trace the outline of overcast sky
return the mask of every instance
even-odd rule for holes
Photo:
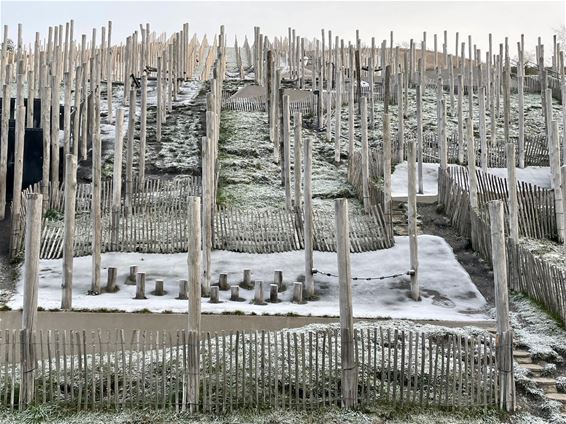
[[[382,39],[389,39],[389,31],[394,30],[394,44],[406,42],[410,39],[421,40],[423,31],[427,31],[427,47],[432,48],[433,34],[438,33],[440,51],[444,29],[448,31],[450,53],[455,51],[455,32],[460,31],[460,41],[466,41],[469,33],[478,47],[485,51],[489,32],[493,33],[495,46],[508,35],[512,54],[521,33],[525,33],[526,49],[532,51],[539,35],[544,43],[551,46],[553,30],[565,23],[565,1],[523,1],[400,1],[348,2],[344,1],[288,2],[273,2],[157,1],[12,1],[0,0],[0,22],[9,26],[9,37],[15,40],[17,36],[17,24],[22,22],[25,43],[33,42],[36,30],[45,38],[50,25],[63,24],[70,19],[75,20],[75,36],[86,32],[89,40],[93,26],[99,28],[111,19],[113,23],[113,42],[121,42],[142,23],[149,22],[152,30],[170,33],[179,30],[184,22],[189,22],[191,33],[214,35],[221,24],[225,25],[229,45],[233,44],[234,36],[253,38],[253,27],[258,24],[267,36],[285,35],[289,26],[296,29],[298,35],[308,37],[319,36],[322,27],[347,40],[353,40],[358,28],[362,39],[369,41],[373,35],[379,45]]]

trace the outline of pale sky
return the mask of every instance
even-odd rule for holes
[[[210,37],[217,33],[220,25],[225,25],[229,45],[233,45],[235,34],[242,42],[244,34],[253,41],[253,27],[259,24],[262,32],[271,38],[275,35],[286,35],[289,25],[297,30],[297,35],[308,37],[319,36],[322,27],[349,41],[355,39],[355,30],[359,28],[361,38],[369,42],[373,35],[379,45],[383,39],[389,39],[389,31],[394,30],[394,43],[402,44],[412,38],[420,42],[423,32],[427,31],[427,48],[433,48],[433,34],[438,33],[438,49],[442,49],[443,31],[448,29],[448,49],[451,54],[455,49],[455,32],[460,31],[460,41],[467,41],[467,35],[471,34],[476,45],[485,53],[489,32],[493,33],[495,50],[505,36],[509,36],[511,53],[515,54],[515,47],[521,33],[525,34],[526,51],[532,51],[540,35],[544,44],[551,46],[553,30],[565,24],[565,1],[397,1],[349,2],[345,1],[279,2],[263,1],[257,2],[175,1],[12,1],[0,0],[0,22],[9,26],[9,37],[16,41],[18,23],[22,23],[25,43],[33,42],[37,30],[42,38],[47,36],[48,27],[75,19],[75,38],[80,40],[80,34],[86,33],[89,41],[93,27],[101,28],[110,19],[113,23],[113,42],[121,42],[142,23],[149,22],[153,31],[171,33],[181,29],[183,23],[188,21],[191,34],[195,32],[201,37],[205,32]]]

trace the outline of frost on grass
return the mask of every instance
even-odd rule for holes
[[[566,331],[555,321],[549,318],[545,311],[523,295],[511,295],[513,308],[517,312],[512,312],[512,323],[515,338],[519,346],[527,348],[534,358],[556,362],[563,362],[566,355]]]
[[[273,144],[269,138],[269,126],[266,112],[222,111],[219,147],[220,173],[218,200],[219,204],[252,209],[279,209],[285,207],[285,193],[281,178],[281,165],[275,161]],[[309,138],[312,148],[312,183],[313,205],[315,209],[327,211],[333,208],[333,199],[341,197],[351,198],[352,208],[360,208],[354,196],[354,189],[347,181],[347,167],[345,161],[337,165],[334,161],[334,143],[325,140],[322,135],[303,125],[302,134],[303,143]],[[293,194],[294,180],[294,150],[293,129],[291,129],[290,157],[291,187]]]

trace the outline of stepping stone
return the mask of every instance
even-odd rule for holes
[[[546,394],[547,393],[556,393],[557,391],[556,384],[556,380],[553,378],[540,377],[536,377],[532,379],[536,384],[542,387]]]

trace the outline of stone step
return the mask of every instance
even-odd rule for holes
[[[528,364],[523,364],[521,365],[522,367],[527,369],[536,375],[540,375],[544,367],[542,365],[531,363],[526,363]]]
[[[513,352],[513,356],[516,358],[522,357],[526,357],[530,358],[531,356],[530,352],[523,350],[519,350],[515,349]]]
[[[554,378],[540,377],[536,377],[532,380],[539,386],[548,394],[557,392],[556,384],[556,380]]]
[[[561,407],[562,412],[566,412],[566,393],[549,393],[545,395],[548,399],[557,401],[562,403],[562,409]]]
[[[531,358],[529,357],[516,357],[514,358],[519,364],[523,365],[526,364],[531,364],[533,363]]]

